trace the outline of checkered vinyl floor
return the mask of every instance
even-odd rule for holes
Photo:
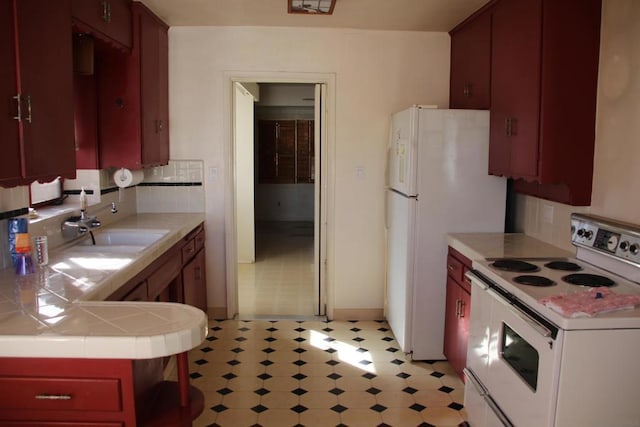
[[[205,393],[205,410],[193,425],[198,426],[292,426],[368,426],[458,426],[466,421],[463,406],[463,384],[446,361],[413,362],[401,352],[387,324],[381,321],[326,322],[285,320],[276,321],[250,320],[210,321],[209,337],[189,354],[191,382]]]

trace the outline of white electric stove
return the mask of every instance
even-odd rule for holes
[[[468,379],[465,391],[465,401],[471,426],[513,425],[518,426],[640,426],[640,405],[635,404],[640,375],[637,365],[640,358],[640,227],[593,216],[574,214],[571,219],[572,242],[576,247],[576,258],[560,259],[501,259],[474,261],[472,271],[467,274],[472,282],[471,319],[466,373]],[[548,300],[569,302],[572,310],[567,312]],[[619,301],[624,304],[603,307],[608,303]]]

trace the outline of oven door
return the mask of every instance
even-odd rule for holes
[[[514,299],[508,300],[495,288],[491,288],[486,291],[492,296],[494,301],[490,325],[489,356],[486,376],[482,380],[489,393],[513,424],[522,427],[552,426],[554,421],[561,351],[562,331],[554,328],[523,306],[514,303]]]

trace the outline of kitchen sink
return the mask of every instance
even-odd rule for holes
[[[82,246],[82,250],[93,252],[107,251],[112,252],[116,250],[127,252],[137,252],[149,246],[157,241],[167,234],[169,230],[157,229],[139,230],[141,229],[105,229],[93,232],[93,241],[89,236],[76,246]]]

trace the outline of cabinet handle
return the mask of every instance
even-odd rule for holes
[[[506,136],[510,137],[512,136],[516,136],[517,134],[517,119],[516,119],[512,117],[508,117],[506,118],[505,119],[505,126]]]
[[[34,396],[36,400],[71,400],[72,396],[68,394],[38,394]]]
[[[460,316],[460,304],[461,300],[457,299],[456,300],[456,317],[459,318]]]
[[[102,4],[103,11],[102,16],[103,21],[107,23],[111,23],[111,6],[109,2],[107,1],[103,1]]]
[[[454,271],[455,269],[456,268],[452,265],[448,264],[447,267],[449,271]]]
[[[163,120],[158,120],[158,126],[159,132],[163,131]]]
[[[31,98],[28,94],[26,97],[27,107],[27,115],[26,120],[28,123],[32,123],[32,107]]]
[[[17,116],[12,117],[19,122],[23,121],[22,120],[22,115],[21,94],[17,94],[16,96],[13,96],[13,100],[14,98],[17,102]]]
[[[462,318],[466,317],[465,316],[465,309],[466,303],[462,300],[460,300],[460,313],[459,317]]]
[[[471,84],[467,83],[466,85],[465,83],[463,90],[463,94],[465,98],[470,98],[471,96]]]

